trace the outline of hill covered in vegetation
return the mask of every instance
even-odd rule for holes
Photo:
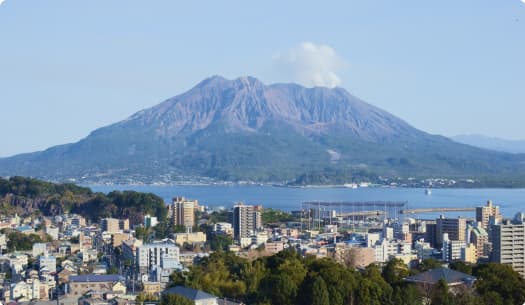
[[[167,209],[162,198],[150,193],[143,193],[132,191],[114,191],[108,194],[94,192],[90,189],[72,184],[59,184],[47,182],[31,178],[19,177],[12,177],[8,179],[0,178],[0,213],[10,215],[17,213],[21,215],[37,215],[52,216],[67,213],[78,213],[92,221],[97,221],[105,217],[129,218],[132,225],[141,223],[145,214],[156,215],[161,221],[166,219]]]

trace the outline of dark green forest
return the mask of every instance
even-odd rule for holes
[[[338,305],[355,304],[378,305],[417,305],[421,304],[460,305],[498,305],[523,304],[525,300],[525,282],[510,266],[495,264],[485,264],[473,266],[462,264],[455,264],[450,267],[470,272],[478,278],[472,290],[464,289],[454,294],[443,280],[430,290],[425,291],[414,285],[403,280],[407,276],[439,266],[436,261],[426,261],[417,269],[411,270],[399,260],[392,260],[381,269],[375,265],[370,265],[366,269],[358,271],[337,263],[330,259],[303,258],[293,250],[286,250],[275,255],[251,261],[241,258],[230,252],[215,252],[190,268],[189,272],[177,272],[171,275],[171,285],[182,285],[202,290],[215,295],[243,301],[248,304],[315,305]]]
[[[64,213],[79,213],[91,221],[96,222],[105,217],[129,218],[131,224],[141,223],[145,214],[157,216],[160,221],[165,221],[167,214],[167,209],[162,198],[152,193],[143,193],[132,191],[114,191],[108,194],[91,192],[91,189],[71,184],[59,184],[41,181],[36,179],[21,177],[12,177],[8,179],[0,178],[0,212],[7,214],[17,213],[21,215],[40,214],[47,216],[52,216]]]

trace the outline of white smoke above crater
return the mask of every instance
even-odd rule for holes
[[[333,48],[327,45],[317,44],[310,42],[304,42],[284,53],[280,53],[274,56],[274,61],[288,73],[292,74],[296,81],[307,86],[320,86],[332,88],[341,84],[341,80],[338,71],[342,70],[346,65],[345,61],[339,56]]]

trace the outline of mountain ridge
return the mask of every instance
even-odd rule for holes
[[[481,148],[510,153],[525,153],[525,140],[509,140],[501,138],[495,137],[490,137],[482,135],[471,134],[469,135],[459,135],[451,137],[451,139],[457,142]]]
[[[493,152],[454,142],[442,136],[431,135],[413,127],[401,119],[352,95],[343,88],[305,87],[295,84],[264,84],[254,77],[240,77],[232,81],[216,75],[202,81],[187,91],[150,108],[139,111],[124,120],[95,130],[78,142],[52,147],[44,151],[0,159],[0,175],[26,175],[55,180],[76,179],[87,181],[128,179],[134,181],[171,181],[188,177],[205,177],[217,180],[275,181],[304,184],[342,183],[358,179],[376,179],[380,176],[392,177],[427,176],[469,177],[474,176],[517,176],[525,166],[525,156]]]

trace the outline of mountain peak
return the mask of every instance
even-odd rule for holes
[[[462,175],[466,173],[500,174],[522,170],[525,166],[523,158],[485,151],[422,132],[389,113],[356,98],[342,88],[306,87],[295,84],[265,84],[254,77],[244,76],[230,80],[216,75],[202,81],[194,87],[151,108],[140,111],[125,120],[97,130],[77,143],[53,147],[43,152],[17,156],[0,160],[0,175],[25,175],[54,179],[86,177],[126,177],[139,180],[144,177],[203,176],[226,180],[244,179],[249,180],[281,181],[303,177],[308,181],[315,179],[326,182],[342,179],[350,182],[354,173],[365,174],[372,172],[385,176],[430,174],[435,175]]]
[[[295,84],[278,84],[266,85],[255,77],[245,76],[230,80],[220,76],[213,76],[202,81],[189,91],[174,97],[155,107],[135,114],[130,121],[140,121],[142,126],[151,126],[157,135],[171,137],[183,134],[188,135],[211,126],[221,126],[229,132],[248,131],[262,131],[270,125],[286,126],[304,135],[323,134],[335,132],[351,134],[361,139],[376,141],[387,138],[414,133],[414,129],[401,120],[356,98],[341,88],[331,88],[320,87],[308,88]]]

